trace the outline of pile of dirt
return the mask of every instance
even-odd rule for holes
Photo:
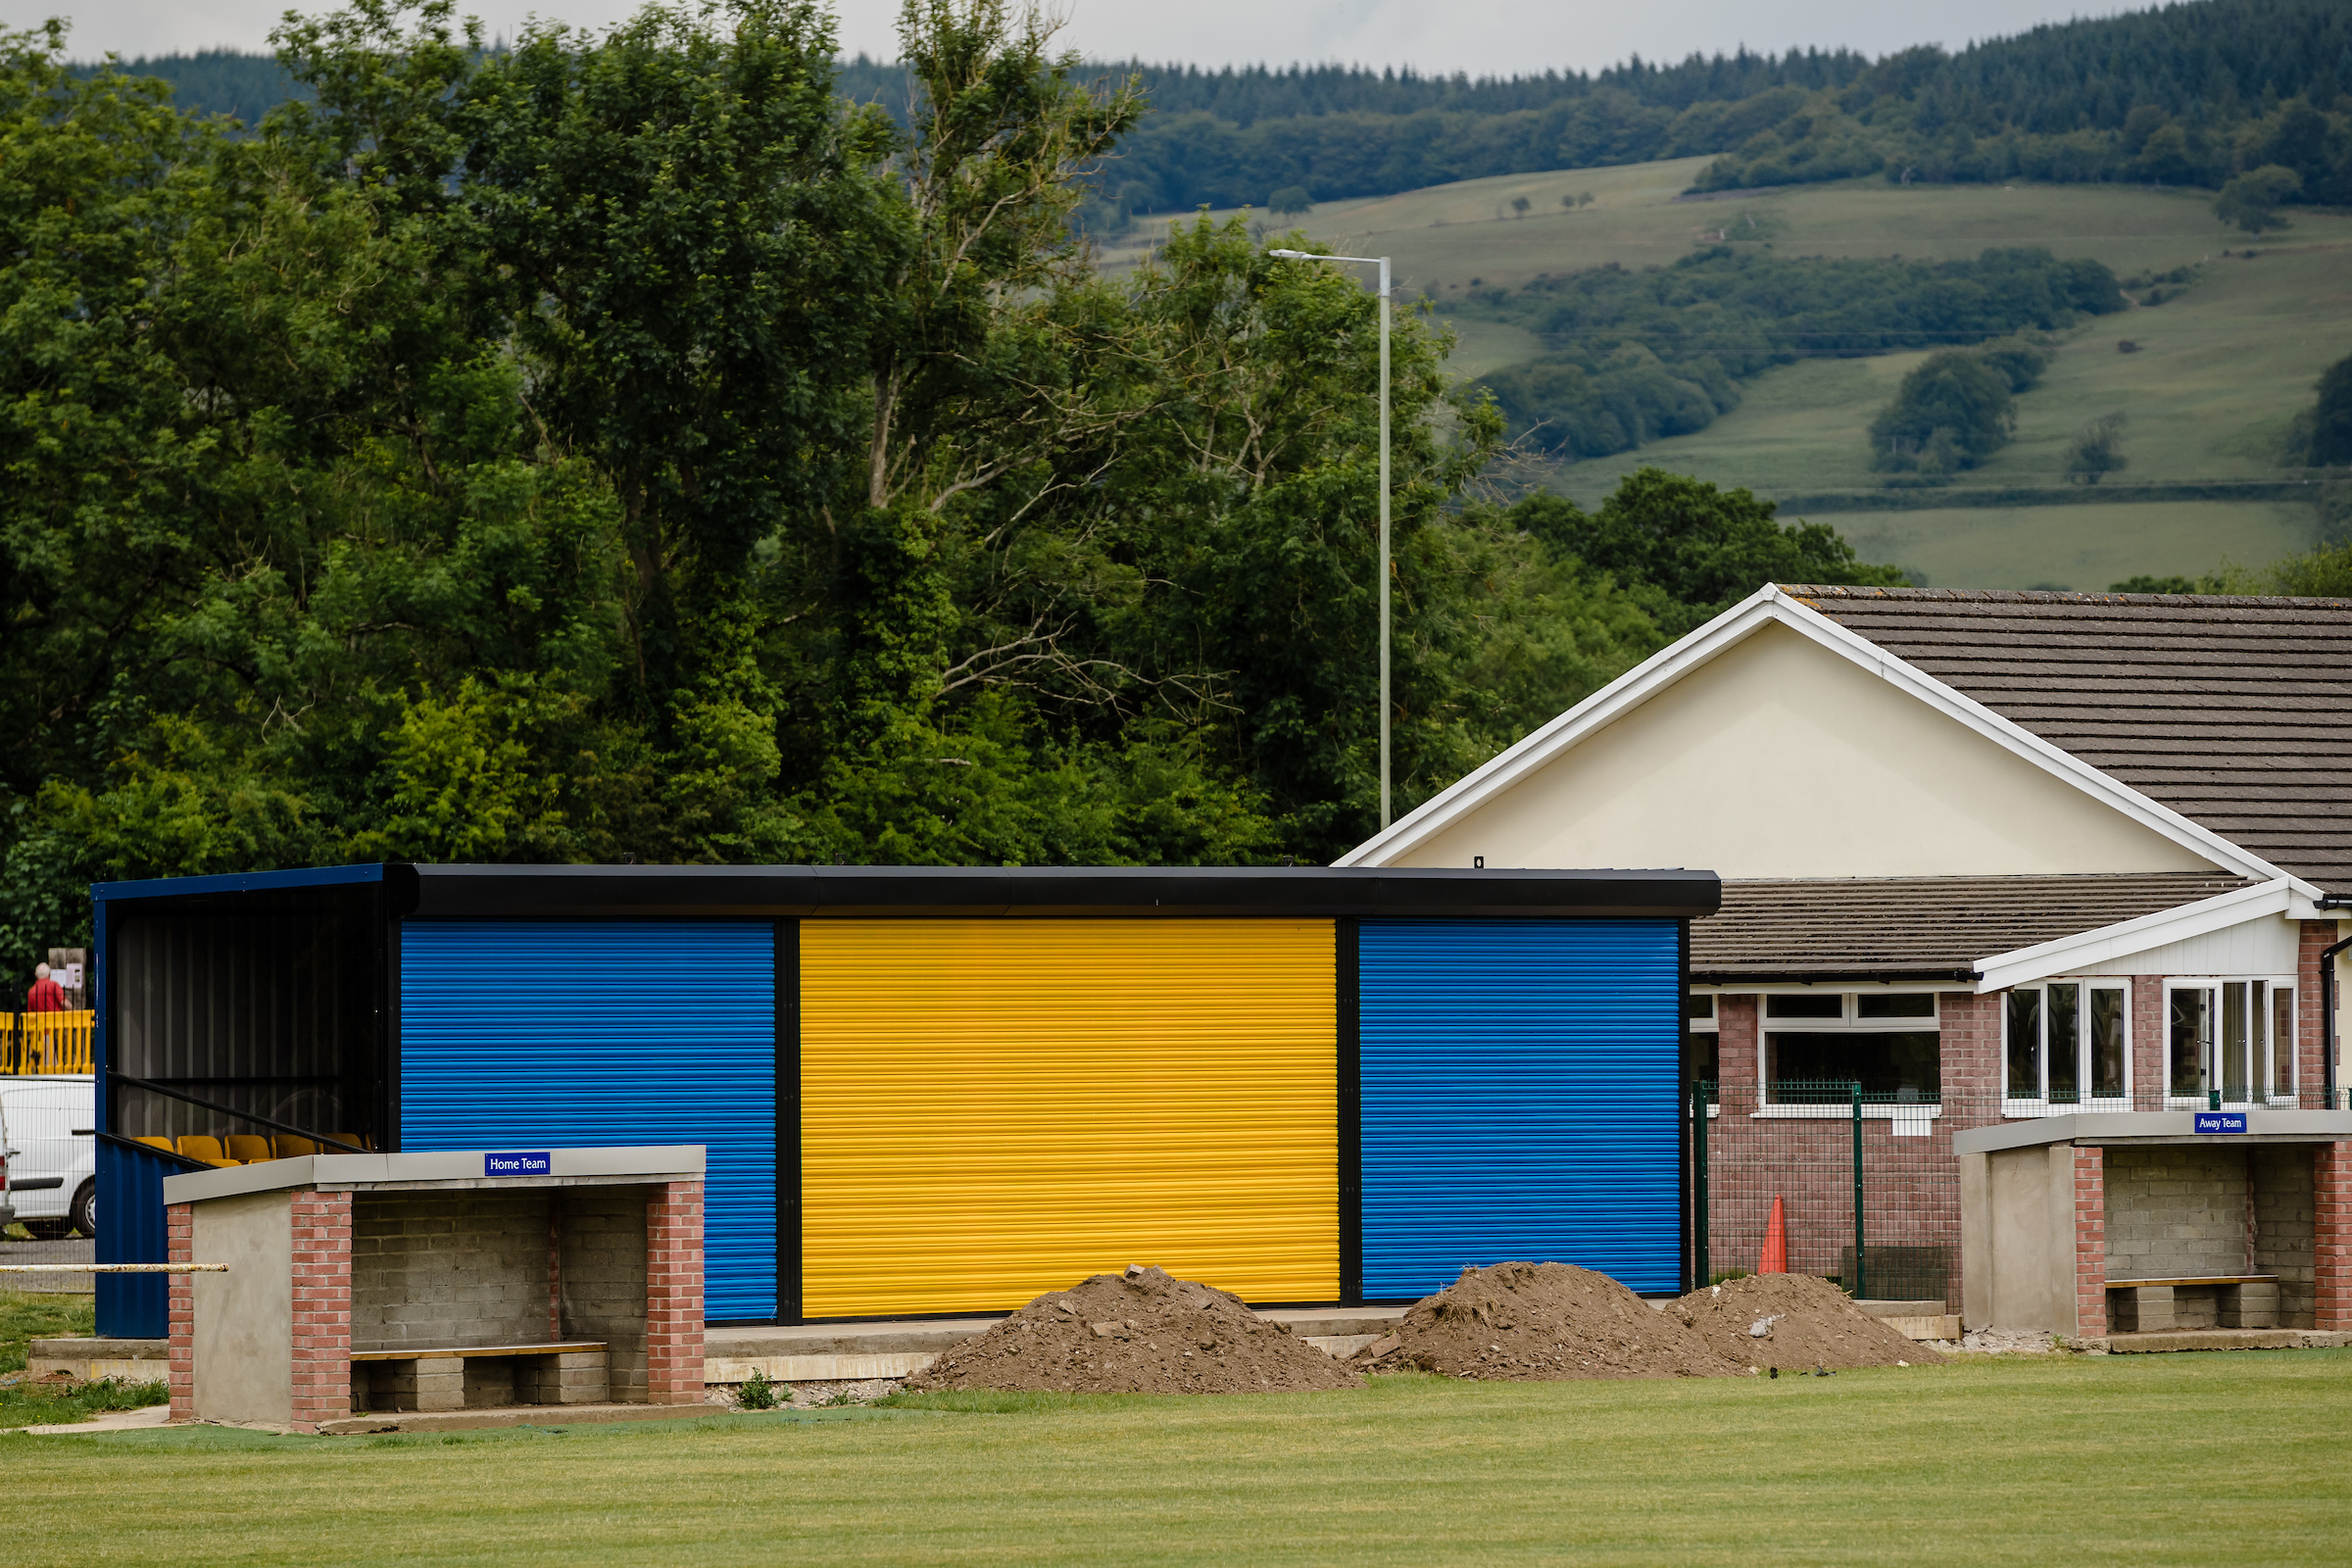
[[[1194,1282],[1176,1280],[1158,1267],[1130,1267],[1124,1275],[1094,1275],[1071,1289],[1040,1297],[1011,1317],[943,1354],[932,1366],[905,1380],[907,1391],[957,1390],[1054,1391],[1090,1393],[1228,1394],[1363,1388],[1361,1375],[1254,1313],[1233,1295]]]
[[[1420,1370],[1482,1380],[1542,1380],[1729,1376],[1745,1371],[1718,1354],[1680,1318],[1657,1309],[1606,1275],[1569,1265],[1511,1261],[1467,1271],[1451,1287],[1413,1305],[1395,1331],[1361,1349],[1351,1363],[1373,1371]]]
[[[1941,1359],[1940,1355],[1861,1310],[1842,1291],[1825,1279],[1790,1272],[1749,1276],[1700,1290],[1680,1298],[1669,1310],[1718,1352],[1747,1366],[1807,1370],[1819,1366],[1836,1369],[1923,1363]]]

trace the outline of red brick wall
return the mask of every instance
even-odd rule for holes
[[[704,1397],[703,1183],[694,1181],[668,1183],[647,1207],[646,1332],[648,1400],[654,1403],[699,1403]]]
[[[2314,1146],[2314,1200],[2315,1329],[2327,1331],[2352,1330],[2352,1143],[2338,1142]]]
[[[292,1194],[292,1423],[298,1430],[316,1430],[319,1422],[349,1417],[352,1407],[350,1381],[352,1194],[300,1188]]]
[[[2071,1152],[2073,1156],[2075,1213],[2075,1276],[2077,1335],[2084,1337],[2102,1336],[2107,1332],[2105,1280],[2107,1272],[2104,1175],[2104,1149],[2097,1147],[2074,1147]]]
[[[170,1420],[193,1419],[193,1277],[186,1274],[168,1275]],[[175,1263],[192,1262],[192,1204],[179,1203],[167,1206],[168,1261]]]
[[[2131,1009],[2131,1078],[2134,1108],[2160,1108],[2167,1088],[2166,1042],[2167,1020],[2163,976],[2141,975],[2132,977]]]
[[[2321,1103],[2317,1097],[2327,1083],[2326,1069],[2327,1021],[2325,1017],[2325,989],[2319,955],[2340,938],[2335,921],[2301,921],[2297,970],[2297,1083],[2303,1105],[2315,1106]]]

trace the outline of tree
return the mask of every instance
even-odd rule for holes
[[[2069,481],[2096,485],[2106,473],[2122,470],[2129,461],[2120,450],[2120,439],[2128,418],[2122,412],[2114,412],[2088,421],[2076,432],[2066,455],[2064,470]]]
[[[2241,230],[2258,236],[2267,229],[2282,229],[2292,225],[2278,212],[2278,206],[2302,190],[2303,178],[2292,170],[2278,165],[2267,165],[2228,180],[2213,204],[2213,211],[2222,221],[2233,223]]]
[[[1523,219],[1532,207],[1531,199],[1523,195],[1513,197],[1510,205],[1515,216]]]
[[[1683,635],[1768,582],[1900,586],[1909,580],[1898,568],[1859,562],[1848,544],[1828,524],[1778,522],[1775,505],[1742,488],[1731,490],[1654,467],[1644,467],[1626,477],[1595,513],[1586,514],[1568,499],[1545,493],[1528,497],[1511,508],[1508,518],[1558,553],[1608,573],[1631,588],[1668,637]]]
[[[1870,426],[1874,467],[1886,471],[1942,474],[1976,466],[2007,442],[2014,420],[2014,399],[2007,375],[1974,352],[1946,351],[1930,356],[1904,377],[1892,402]]]
[[[2332,364],[2319,379],[2317,403],[2313,412],[2307,461],[2314,466],[2352,466],[2352,355]]]
[[[1311,211],[1314,204],[1306,188],[1298,185],[1289,185],[1274,191],[1268,200],[1268,208],[1278,216],[1295,218]]]

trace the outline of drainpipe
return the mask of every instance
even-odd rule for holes
[[[2335,956],[2352,944],[2352,938],[2344,938],[2323,950],[2318,959],[2323,985],[2324,1078],[2328,1109],[2335,1109],[2338,1040],[2336,1027]],[[2352,899],[2332,897],[2315,901],[2315,906],[2322,909],[2352,908]]]

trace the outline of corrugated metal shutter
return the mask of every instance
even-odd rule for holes
[[[1601,1271],[1642,1292],[1680,1288],[1678,1069],[1680,940],[1673,921],[1364,921],[1359,930],[1364,1292],[1371,1298],[1416,1298],[1451,1284],[1463,1266],[1511,1259],[1563,1261]]]
[[[800,931],[804,1312],[813,1317],[1009,1308],[1089,1275],[1141,1261],[1263,1301],[1336,1299],[1339,1266],[1335,936],[1330,920],[804,921]]]
[[[408,922],[401,940],[401,1147],[429,1150],[696,1144],[706,1145],[706,1314],[717,1320],[770,1318],[777,1312],[775,931],[770,923],[670,922],[584,923]]]

